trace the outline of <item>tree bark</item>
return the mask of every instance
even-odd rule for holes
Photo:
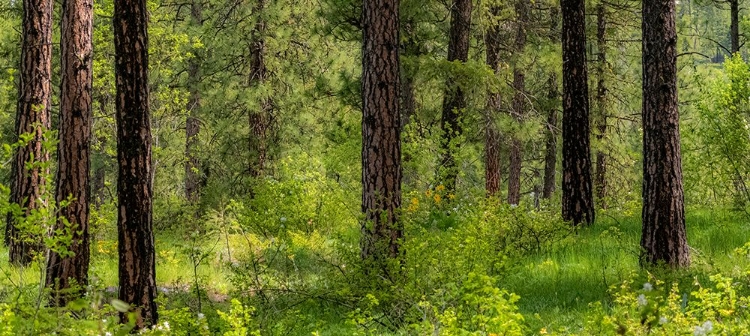
[[[72,235],[72,244],[65,249],[73,255],[59,253],[53,248],[50,253],[47,265],[46,285],[54,290],[52,304],[64,307],[70,300],[80,296],[80,291],[73,293],[66,293],[73,285],[82,286],[78,289],[83,291],[88,283],[88,273],[90,256],[89,227],[89,210],[90,188],[89,182],[90,160],[90,147],[92,124],[92,64],[93,0],[64,0],[62,5],[61,70],[62,68],[58,156],[58,164],[56,198],[58,204],[71,198],[71,202],[60,210],[59,216],[67,221],[58,220],[55,231],[63,231],[65,235]]]
[[[553,71],[549,78],[548,83],[549,88],[548,97],[550,104],[549,112],[547,122],[545,157],[545,165],[542,198],[549,199],[556,189],[556,169],[557,161],[558,127],[558,106],[559,94],[557,74]],[[559,43],[559,7],[553,6],[550,10],[550,41],[554,44]]]
[[[489,197],[496,196],[500,190],[501,179],[500,174],[500,133],[497,127],[495,119],[500,110],[501,96],[500,92],[490,92],[484,114],[485,120],[485,139],[484,148],[485,170],[486,192]],[[486,64],[491,68],[496,76],[500,69],[499,55],[500,49],[500,24],[496,22],[489,27],[485,35],[486,53]],[[501,8],[496,6],[491,8],[491,14],[493,17],[499,15]]]
[[[466,99],[464,91],[457,84],[453,78],[448,78],[444,95],[441,123],[441,127],[443,134],[442,144],[443,156],[441,166],[444,170],[442,178],[443,184],[449,192],[454,192],[458,175],[458,168],[455,158],[455,153],[460,145],[456,140],[462,133],[462,128],[460,122],[461,113],[466,108]],[[451,18],[448,53],[448,61],[466,62],[468,58],[472,8],[472,0],[453,0],[451,7]]]
[[[188,88],[190,96],[188,102],[187,110],[189,114],[186,120],[186,144],[185,153],[186,157],[185,166],[185,189],[186,199],[191,203],[195,203],[198,199],[200,192],[200,164],[197,154],[198,136],[201,126],[198,114],[201,107],[201,94],[199,89],[199,85],[201,80],[200,67],[200,61],[196,49],[194,58],[190,60],[188,67]],[[191,7],[191,24],[199,27],[202,23],[202,5],[199,0],[193,0]]]
[[[16,141],[24,134],[32,135],[31,140],[16,149],[12,163],[11,174],[12,173],[10,202],[18,204],[23,208],[26,216],[40,205],[37,202],[45,191],[47,170],[36,164],[27,170],[26,164],[32,162],[41,163],[49,161],[49,152],[43,148],[43,136],[50,126],[50,95],[52,44],[52,16],[53,6],[51,0],[23,0],[23,26],[19,96],[15,126]],[[32,233],[22,232],[12,214],[8,214],[7,221],[5,242],[9,247],[9,262],[17,264],[26,265],[33,259],[33,252],[40,250],[40,237]]]
[[[271,97],[265,97],[261,99],[259,109],[250,111],[249,114],[250,138],[249,140],[250,160],[249,172],[252,177],[259,177],[263,175],[266,168],[268,151],[268,134],[271,121],[271,115],[273,107],[273,103]],[[265,44],[266,22],[262,15],[265,8],[265,0],[258,0],[255,7],[256,17],[256,22],[251,34],[250,49],[250,69],[249,86],[256,87],[264,84],[268,78],[268,74],[265,59],[266,48]]]
[[[607,129],[607,112],[606,107],[607,99],[607,90],[605,78],[607,65],[606,52],[606,9],[604,4],[601,3],[597,5],[597,43],[598,55],[596,72],[597,80],[597,92],[596,96],[597,116],[596,128],[597,128],[596,138],[600,147],[596,155],[596,164],[594,181],[596,197],[602,210],[607,208],[607,183],[606,179],[607,159],[607,154],[602,148],[602,143],[606,137]]]
[[[401,180],[402,176],[400,136],[399,83],[400,79],[399,44],[399,0],[366,0],[363,7],[362,92],[363,111],[362,126],[362,183],[363,187],[362,210],[365,215],[365,220],[362,225],[361,254],[363,259],[381,263],[388,258],[397,258],[400,252],[400,240],[403,235],[403,227],[398,218],[398,213],[401,203]]]
[[[138,329],[153,325],[158,321],[157,308],[154,300],[156,296],[155,273],[155,255],[152,216],[152,185],[151,174],[152,170],[148,72],[148,45],[146,0],[116,0],[113,19],[115,50],[115,71],[117,98],[116,104],[118,167],[118,235],[120,300],[133,305],[139,312],[137,323]],[[127,314],[121,314],[121,321],[127,321]]]
[[[521,178],[522,166],[523,144],[515,135],[511,140],[509,163],[508,190],[508,204],[518,204],[520,200]],[[517,59],[514,63],[514,78],[513,83],[514,95],[512,103],[512,115],[520,124],[525,114],[526,107],[525,86],[525,74]],[[526,0],[516,0],[515,6],[516,16],[516,33],[514,45],[514,51],[516,55],[522,55],[525,49],[527,40],[526,26],[528,22],[528,5]]]
[[[563,57],[563,169],[562,198],[562,215],[565,220],[570,221],[575,225],[593,223],[595,218],[593,199],[591,172],[588,79],[586,57],[585,0],[562,0],[561,5],[563,21],[562,33]]]
[[[732,54],[739,52],[740,48],[739,33],[739,0],[729,0],[730,6],[730,11],[731,21],[730,26],[731,34],[731,50]]]
[[[662,262],[671,267],[687,267],[690,261],[686,235],[682,178],[677,87],[676,52],[675,4],[673,0],[653,0],[643,2],[643,20],[642,24],[643,38],[643,155],[644,161],[643,172],[642,249],[641,263],[648,266]]]

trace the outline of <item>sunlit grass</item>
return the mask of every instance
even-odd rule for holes
[[[582,325],[590,303],[602,302],[605,306],[609,304],[609,288],[642,271],[638,263],[641,222],[639,216],[627,217],[613,217],[600,214],[598,222],[592,227],[580,230],[578,235],[557,243],[553,248],[517,261],[515,267],[498,284],[521,296],[519,307],[534,330],[559,326],[573,327]],[[734,256],[732,251],[750,241],[750,228],[748,218],[741,214],[720,209],[688,211],[686,220],[693,264],[690,270],[680,273],[681,280],[688,283],[693,279],[704,280],[716,273],[731,274],[750,265],[747,259]]]

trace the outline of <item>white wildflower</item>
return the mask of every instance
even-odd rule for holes
[[[168,322],[166,320],[164,323],[164,327],[166,330],[170,330],[170,327]]]
[[[644,294],[640,294],[637,298],[637,302],[639,306],[644,306],[648,304],[648,302]]]
[[[659,319],[659,324],[662,325],[668,323],[668,319],[666,317],[662,316]]]
[[[112,333],[110,332],[105,332],[104,336],[112,336]]]
[[[198,313],[197,315],[198,319],[204,319],[205,317],[206,316],[202,313]]]
[[[287,218],[285,217],[281,217],[280,220],[282,222],[286,222],[287,220]]]
[[[710,320],[703,323],[702,327],[704,331],[705,329],[706,333],[710,333],[713,329],[713,324]]]
[[[647,282],[645,284],[644,282],[643,289],[645,291],[649,291],[653,290],[653,288],[652,284],[651,284]]]

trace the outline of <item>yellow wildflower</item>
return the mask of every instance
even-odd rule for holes
[[[434,189],[439,192],[445,190],[445,186],[443,185],[439,185]]]
[[[540,334],[546,334],[548,333],[546,328],[542,328],[540,331]]]
[[[434,197],[434,199],[436,203],[440,203],[441,199],[441,196],[439,194],[435,194]]]

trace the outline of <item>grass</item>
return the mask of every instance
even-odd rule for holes
[[[532,332],[545,328],[556,330],[562,327],[574,328],[581,326],[591,303],[600,302],[606,307],[610,302],[608,289],[635,275],[645,276],[638,263],[640,231],[640,219],[638,215],[622,216],[600,213],[598,222],[592,227],[580,229],[576,235],[563,239],[544,251],[512,261],[512,267],[499,278],[498,287],[505,288],[521,297],[518,305]],[[732,254],[735,249],[744,245],[750,239],[750,220],[742,214],[720,209],[694,209],[687,213],[688,238],[694,265],[688,270],[678,274],[679,280],[689,286],[694,280],[705,281],[712,273],[735,274],[750,266],[747,258],[739,258]],[[233,289],[231,262],[254,247],[240,235],[230,236],[218,236],[199,242],[206,257],[198,268],[198,277],[206,292],[225,300]],[[157,235],[157,282],[159,287],[187,291],[193,282],[194,268],[190,256],[194,244],[184,237]],[[117,286],[117,259],[116,242],[110,239],[99,239],[92,244],[91,278],[98,280],[100,288]],[[7,265],[7,249],[0,248],[0,290],[8,292],[22,281],[29,285],[39,281],[40,270],[38,265],[22,270]],[[300,309],[298,317],[306,321],[306,326],[299,326],[299,334],[309,334],[310,330],[346,330],[346,317],[312,309]],[[227,244],[232,252],[232,261],[227,254]],[[315,279],[316,274],[308,274],[308,279]]]
[[[634,274],[642,273],[638,263],[641,222],[637,216],[623,217],[604,216],[600,215],[600,220],[592,227],[580,230],[578,235],[557,243],[554,247],[546,251],[518,260],[517,265],[498,285],[520,295],[519,307],[533,330],[580,326],[583,322],[590,303],[600,302],[608,306],[610,298],[608,292],[609,287],[620,283]],[[694,210],[687,213],[686,221],[693,266],[689,270],[678,275],[681,281],[690,284],[694,278],[705,282],[709,276],[716,273],[729,274],[749,265],[747,258],[740,259],[733,256],[732,251],[750,241],[750,227],[747,217],[725,210]]]

